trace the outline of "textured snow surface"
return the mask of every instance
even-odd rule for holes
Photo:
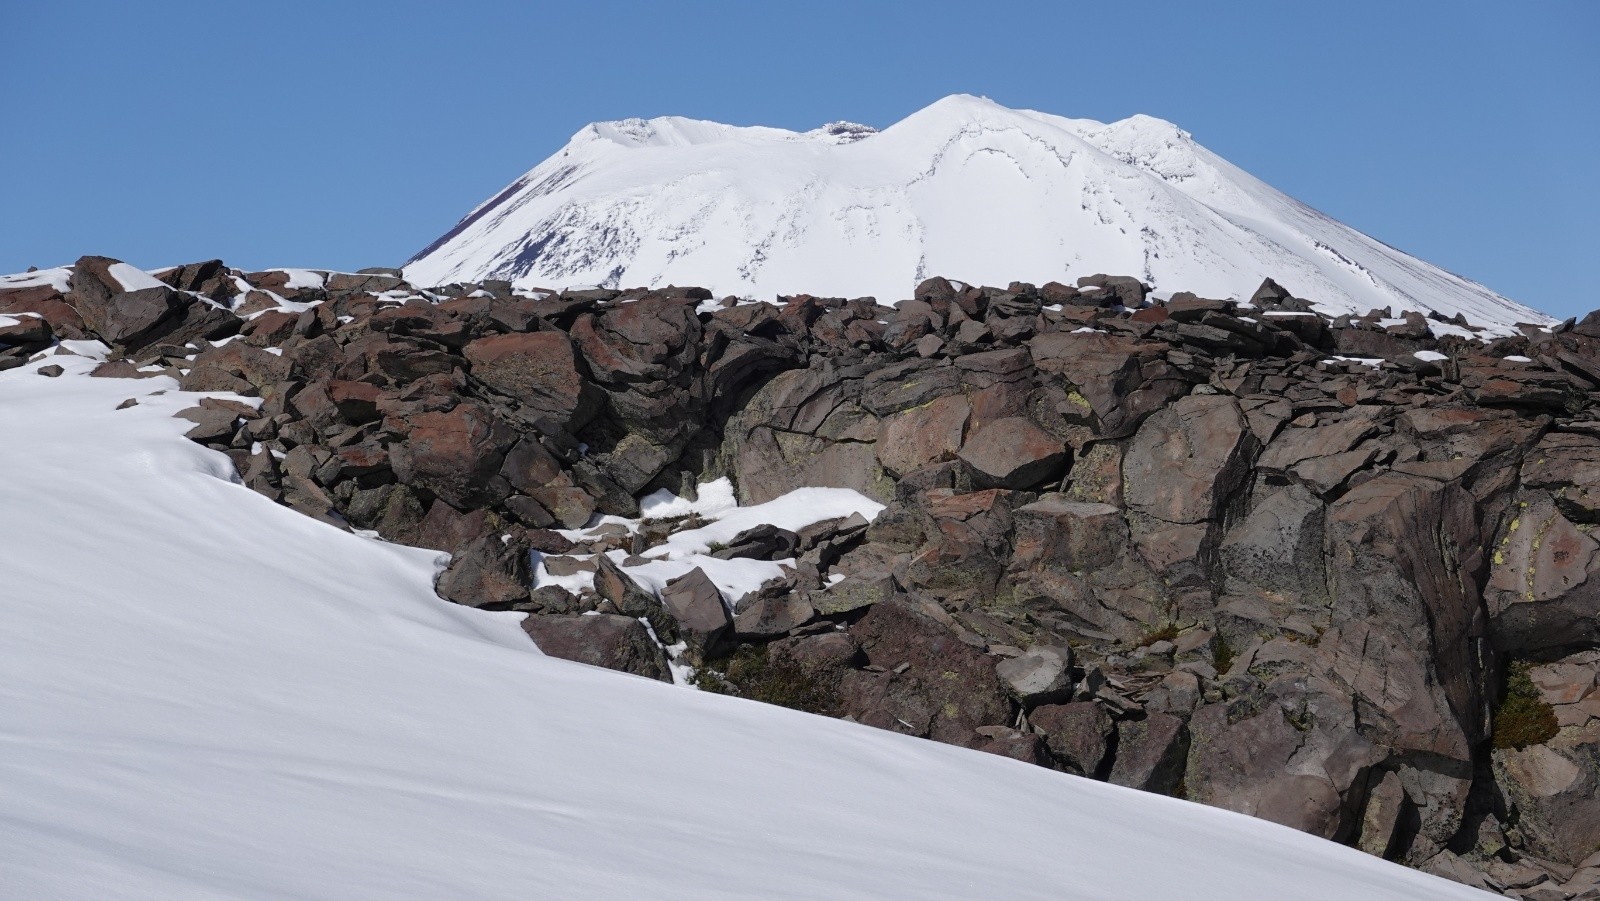
[[[566,146],[475,210],[404,268],[408,279],[422,286],[502,277],[522,286],[564,287],[583,282],[615,286],[701,285],[715,292],[768,299],[782,294],[873,295],[885,303],[904,299],[924,276],[942,275],[976,284],[1064,281],[1099,272],[1139,276],[1162,292],[1191,291],[1210,297],[1248,298],[1267,276],[1333,314],[1381,308],[1435,310],[1486,325],[1549,321],[1547,316],[1372,239],[1286,196],[1210,152],[1173,124],[1143,115],[1109,124],[1005,108],[985,99],[958,95],[943,99],[880,132],[860,131],[843,140],[827,128],[801,134],[774,128],[744,128],[673,117],[590,124]]]
[[[48,285],[64,293],[70,290],[70,279],[73,270],[69,267],[56,267],[28,273],[20,273],[0,276],[0,289],[16,289]]]
[[[321,288],[325,286],[326,280],[325,274],[321,272],[307,269],[291,268],[282,268],[277,270],[288,274],[288,280],[284,288],[288,289],[309,288]]]
[[[109,265],[107,269],[108,274],[118,282],[126,292],[153,288],[162,288],[167,286],[143,270],[126,263],[117,262]]]
[[[380,543],[325,527],[232,483],[229,461],[180,437],[190,424],[169,416],[194,401],[165,377],[134,381],[85,378],[90,360],[54,356],[0,375],[0,892],[6,898],[1036,898],[1395,899],[1484,897],[1463,888],[1261,821],[1042,770],[1013,761],[546,658],[523,637],[514,614],[487,613],[441,603],[429,590],[437,554]],[[44,361],[67,367],[57,380],[35,374]]]

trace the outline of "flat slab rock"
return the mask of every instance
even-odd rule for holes
[[[524,619],[523,628],[542,652],[550,656],[669,682],[672,678],[665,653],[651,638],[645,626],[635,618],[606,614],[589,615],[534,615]]]

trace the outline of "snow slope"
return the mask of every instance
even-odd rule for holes
[[[1500,327],[1549,319],[1486,288],[1382,244],[1286,196],[1208,151],[1173,124],[1143,115],[1108,124],[1005,108],[985,99],[959,95],[943,99],[882,131],[839,123],[809,132],[736,127],[675,117],[590,124],[565,147],[475,210],[405,266],[406,277],[420,286],[503,277],[523,286],[691,284],[763,299],[798,292],[902,300],[924,276],[939,275],[985,284],[1073,279],[1098,272],[1139,276],[1163,292],[1190,290],[1203,296],[1248,298],[1267,276],[1333,314],[1379,308],[1433,310]]]
[[[227,459],[181,438],[189,423],[169,417],[194,401],[165,377],[136,381],[87,378],[88,359],[58,355],[0,375],[0,871],[0,896],[11,898],[935,898],[1471,898],[1471,890],[1261,821],[1068,776],[986,755],[542,657],[520,633],[516,614],[478,612],[437,601],[429,587],[437,555],[338,532],[231,483]],[[56,380],[35,373],[47,361],[68,369]]]

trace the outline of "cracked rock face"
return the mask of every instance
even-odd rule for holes
[[[1260,816],[1478,885],[1540,898],[1577,896],[1600,881],[1596,772],[1600,772],[1600,544],[1600,341],[1580,328],[1477,341],[1437,335],[1424,317],[1320,317],[1276,283],[1263,286],[1253,309],[1190,295],[1150,306],[1130,280],[983,289],[931,278],[902,305],[800,296],[778,305],[718,303],[694,289],[513,294],[503,282],[418,289],[389,274],[333,275],[291,290],[284,273],[240,273],[214,261],[157,273],[163,286],[124,291],[111,260],[85,257],[69,285],[1,290],[0,367],[18,364],[63,338],[96,337],[113,347],[103,377],[176,376],[184,388],[259,397],[260,407],[209,399],[187,413],[191,437],[232,457],[246,486],[329,524],[451,553],[436,589],[455,603],[528,613],[524,627],[545,653],[670,681],[669,660],[696,667],[698,684]],[[680,494],[723,476],[746,505],[806,487],[851,488],[885,505],[874,521],[844,517],[799,529],[747,528],[707,561],[767,561],[783,574],[742,597],[726,596],[701,569],[654,583],[629,574],[693,517],[583,529],[599,515],[638,517],[641,497],[662,487]],[[1522,747],[1493,747],[1511,667],[1530,673],[1552,733]]]

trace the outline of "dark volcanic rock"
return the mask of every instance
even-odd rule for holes
[[[520,541],[503,539],[500,535],[489,534],[476,539],[453,555],[450,565],[439,577],[436,588],[441,597],[467,606],[503,609],[528,597],[528,584],[531,578],[528,547]]]
[[[907,299],[794,297],[776,305],[705,301],[699,289],[573,291],[536,299],[495,281],[416,294],[392,271],[331,276],[324,287],[289,290],[284,272],[236,276],[214,260],[163,272],[158,286],[102,257],[75,265],[70,288],[0,289],[0,314],[37,314],[0,329],[0,370],[22,365],[57,339],[100,338],[113,348],[97,377],[177,376],[184,390],[238,392],[260,407],[208,399],[185,413],[192,438],[232,457],[246,486],[337,528],[375,529],[385,539],[453,552],[436,590],[461,604],[534,612],[524,627],[548,653],[664,679],[677,641],[705,684],[757,697],[1251,814],[1478,884],[1554,899],[1591,890],[1600,869],[1579,867],[1595,852],[1600,673],[1600,319],[1473,342],[1419,314],[1325,317],[1270,279],[1245,304],[1180,292],[1155,303],[1131,276],[982,288],[929,278]],[[724,476],[745,504],[813,487],[854,488],[886,506],[875,518],[748,528],[658,593],[629,576],[673,533],[705,525],[696,515],[585,529],[599,513],[635,517],[651,491],[692,496],[695,485]],[[725,600],[711,580],[717,562],[781,561],[760,590]],[[541,550],[550,576],[594,574],[593,590],[530,584],[529,548]],[[280,311],[275,293],[313,306]]]
[[[499,335],[481,338],[465,346],[464,354],[472,366],[470,375],[496,391],[514,399],[538,415],[555,419],[571,432],[582,428],[597,412],[601,396],[592,383],[585,379],[571,341],[561,332],[546,331],[532,333]]]
[[[636,619],[624,616],[601,614],[597,615],[532,615],[524,620],[523,627],[541,651],[550,656],[634,674],[666,682],[672,681],[665,653],[651,639],[647,629]]]
[[[962,448],[959,457],[972,466],[986,486],[1013,489],[1028,488],[1053,479],[1059,481],[1070,453],[1062,442],[1023,417],[1007,417],[988,424],[977,431]]]
[[[464,403],[447,412],[429,412],[418,414],[403,425],[408,439],[395,447],[392,456],[396,475],[406,484],[430,493],[460,509],[495,503],[508,496],[510,485],[498,472],[514,439],[516,434],[481,405]]]
[[[1075,702],[1067,704],[1043,706],[1033,711],[1029,718],[1035,728],[1041,730],[1050,753],[1062,768],[1077,775],[1100,776],[1103,763],[1107,761],[1108,741],[1114,730],[1113,722],[1102,706],[1092,702]]]
[[[677,623],[679,636],[687,640],[694,653],[703,656],[714,655],[721,647],[733,625],[733,619],[729,613],[719,590],[702,569],[697,567],[686,574],[667,583],[660,593],[661,603]]]
[[[975,731],[979,726],[1004,724],[1010,709],[995,671],[984,655],[966,645],[936,621],[915,610],[910,602],[897,600],[875,605],[850,631],[870,661],[884,672],[851,671],[840,688],[847,712],[860,722],[971,747],[980,739]]]

